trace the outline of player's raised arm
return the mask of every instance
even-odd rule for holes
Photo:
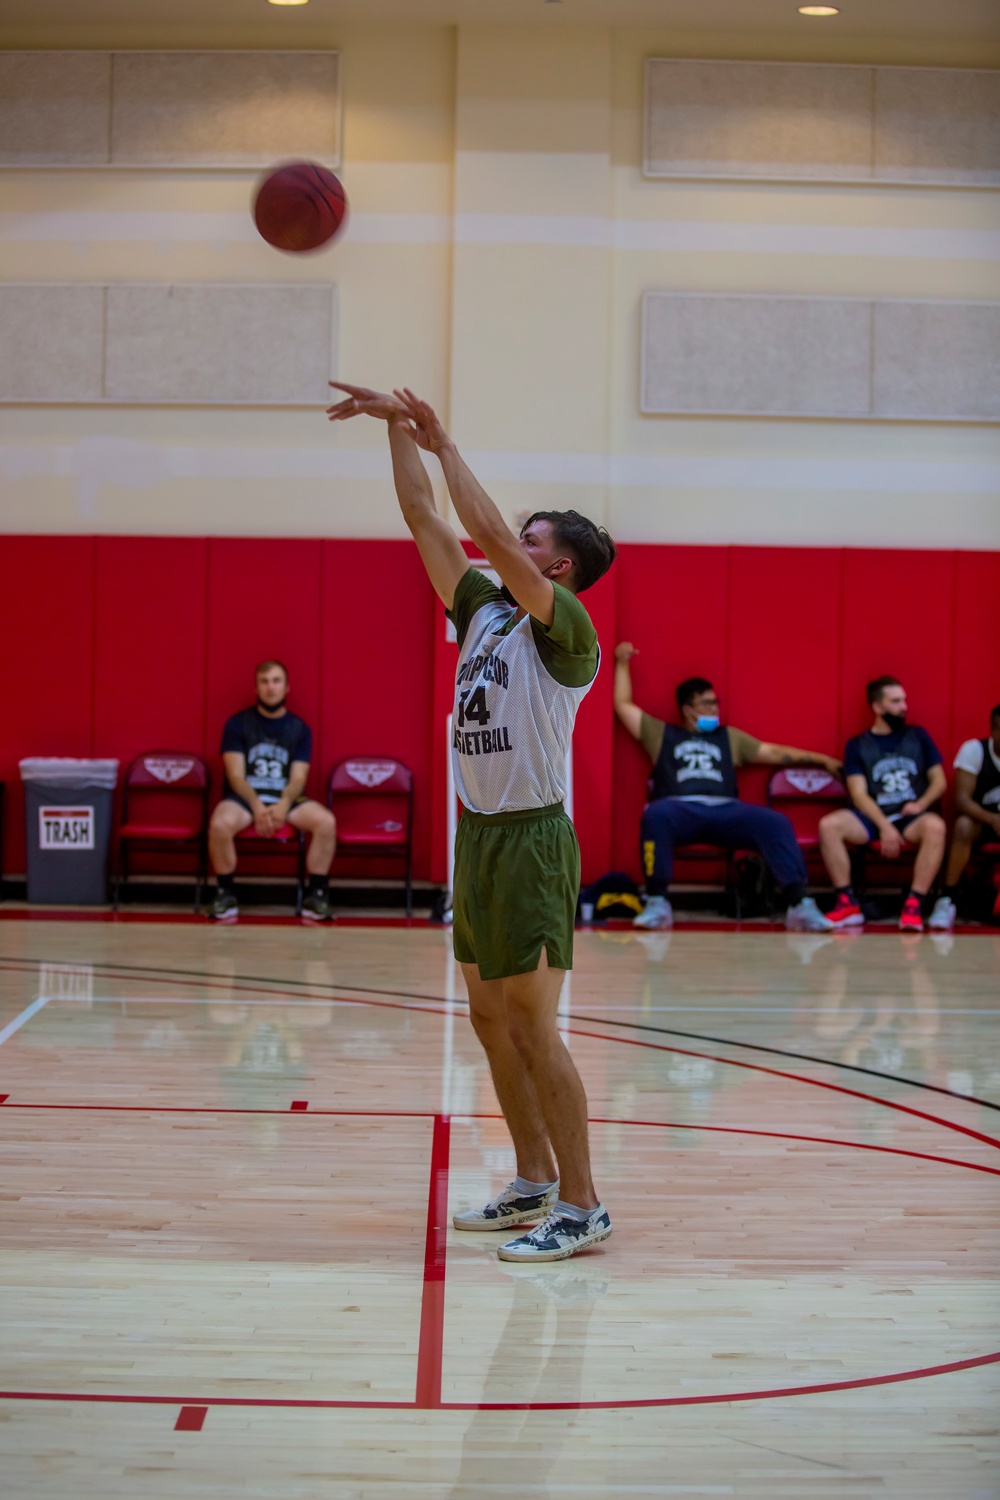
[[[550,626],[554,620],[555,602],[551,575],[570,574],[573,559],[563,558],[548,568],[549,576],[543,575],[507,525],[497,507],[465,463],[431,407],[406,388],[393,394],[405,407],[418,441],[438,456],[457,515],[473,541],[478,545],[518,604],[543,625]]]
[[[452,608],[456,586],[470,565],[460,541],[448,523],[437,513],[431,484],[417,449],[418,445],[430,449],[424,433],[415,431],[402,402],[392,396],[362,387],[330,383],[347,394],[346,399],[330,407],[327,414],[330,420],[342,420],[365,414],[387,422],[395,488],[404,519],[415,540],[430,581],[447,608]]]

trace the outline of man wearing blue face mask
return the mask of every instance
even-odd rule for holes
[[[614,703],[617,716],[653,761],[653,791],[643,815],[641,837],[648,903],[633,925],[643,928],[664,928],[672,925],[672,909],[667,895],[673,870],[674,847],[705,842],[727,848],[753,848],[759,852],[787,901],[786,924],[791,930],[826,931],[833,926],[806,893],[807,868],[789,819],[777,811],[739,801],[736,768],[751,764],[778,766],[817,765],[838,776],[841,763],[824,753],[764,742],[745,732],[720,724],[718,696],[709,680],[693,676],[677,686],[676,699],[681,724],[668,724],[644,712],[632,699],[630,660],[636,649],[627,641],[616,647]]]

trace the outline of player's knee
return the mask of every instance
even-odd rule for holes
[[[821,840],[831,841],[836,839],[841,831],[838,813],[827,813],[818,822],[818,835]]]
[[[209,824],[209,833],[215,836],[230,837],[234,831],[232,827],[229,814],[221,802],[213,811]]]
[[[314,833],[322,837],[332,838],[335,834],[336,822],[333,814],[328,809],[320,808],[317,812],[314,827]]]
[[[944,820],[939,814],[932,813],[925,815],[923,820],[924,826],[924,839],[933,844],[943,846],[946,838],[947,828]]]
[[[977,832],[977,825],[974,820],[966,815],[960,815],[956,818],[954,833],[955,841],[965,843],[971,842],[975,839]]]

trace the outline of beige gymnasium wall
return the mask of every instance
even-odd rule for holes
[[[644,179],[642,172],[642,69],[647,56],[709,55],[703,39],[537,24],[530,27],[342,27],[313,45],[340,47],[344,64],[344,179],[353,209],[348,233],[331,252],[299,260],[257,242],[246,214],[252,173],[91,171],[0,172],[0,281],[335,282],[339,302],[339,372],[375,385],[401,379],[428,393],[447,414],[467,454],[510,518],[539,505],[579,505],[629,541],[1000,547],[1000,443],[996,424],[645,416],[639,413],[640,301],[646,290],[1000,301],[1000,194],[991,190]],[[0,531],[402,536],[376,426],[328,428],[317,409],[15,406],[0,409]],[[930,61],[883,53],[840,58],[844,61]],[[146,38],[102,36],[90,45],[148,45]]]

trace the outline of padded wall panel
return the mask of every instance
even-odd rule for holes
[[[879,181],[989,185],[1000,185],[1000,71],[917,68],[879,68],[874,70],[874,175]]]
[[[325,397],[332,369],[335,296],[333,287],[302,285],[180,285],[120,284],[108,287],[104,398],[121,403],[242,404],[316,404]]]
[[[0,777],[7,785],[7,821],[4,867],[9,873],[25,871],[23,796],[17,764],[22,757],[34,755],[88,756],[92,751],[94,540],[88,537],[5,536],[0,551],[0,638],[19,647],[9,652],[5,662],[5,695],[8,701],[0,743]]]
[[[698,674],[714,681],[728,714],[729,548],[682,546],[630,545],[622,549],[616,562],[618,619],[615,644],[628,639],[639,649],[631,664],[634,701],[652,715],[669,722],[676,716],[674,693],[677,682]],[[615,729],[611,866],[628,870],[637,870],[640,817],[651,764],[641,748],[619,724]]]
[[[98,537],[96,543],[94,753],[119,756],[124,762],[146,749],[188,749],[201,754],[205,739],[205,686],[207,541],[202,538]]]
[[[927,551],[895,552],[871,549],[846,549],[844,555],[843,613],[840,631],[841,675],[841,733],[845,739],[871,725],[865,694],[866,681],[884,674],[896,675],[907,689],[910,719],[927,727],[946,759],[951,742],[952,642],[954,619],[954,553]]]
[[[263,167],[285,158],[310,158],[336,165],[340,151],[340,116],[338,55],[333,52],[230,51],[122,52],[114,54],[114,85],[112,125],[112,159],[116,164]]]
[[[650,59],[647,65],[645,112],[645,174],[652,176],[749,176],[769,178],[855,180],[871,175],[871,70],[865,67]]]
[[[649,291],[643,298],[643,355],[641,411],[648,413],[687,413],[868,416],[870,406],[870,304],[852,299],[826,299],[691,295]]]
[[[730,554],[729,629],[728,658],[730,685],[727,720],[764,740],[835,754],[839,753],[839,659],[836,644],[840,611],[842,556],[840,549],[734,547]]]
[[[1000,553],[956,552],[955,557],[955,606],[952,668],[953,700],[952,753],[967,738],[984,736],[989,733],[989,714],[1000,701],[1000,631],[997,624],[997,606],[1000,599]]]
[[[111,59],[109,53],[82,51],[0,51],[0,166],[102,165],[109,160]]]
[[[392,756],[410,766],[415,778],[415,869],[426,875],[430,855],[432,752],[432,685],[435,597],[415,548],[410,542],[339,539],[322,542],[322,604],[321,633],[323,698],[321,724],[324,760],[321,795],[325,795],[325,777],[331,765],[353,754]],[[372,861],[364,867],[380,877],[392,876],[400,866],[386,861]]]
[[[927,302],[887,301],[874,304],[873,414],[886,417],[965,419],[979,421],[1000,421],[1000,303]]]
[[[613,704],[614,648],[616,643],[617,589],[617,572],[614,568],[582,597],[597,632],[601,650],[601,662],[596,680],[581,705],[577,720],[573,749],[574,815],[581,851],[583,883],[590,883],[611,869],[611,842],[613,763],[615,728]]]
[[[0,344],[5,352],[0,363],[0,401],[47,402],[92,402],[100,399],[105,288],[91,285],[6,284],[0,287]]]
[[[321,544],[314,540],[228,539],[209,540],[206,679],[206,747],[216,769],[220,767],[218,752],[223,723],[233,713],[255,702],[254,668],[261,659],[280,659],[288,668],[290,683],[288,706],[303,717],[314,730],[314,755],[309,785],[310,795],[319,795],[324,752],[319,732],[320,682],[320,578]]]

